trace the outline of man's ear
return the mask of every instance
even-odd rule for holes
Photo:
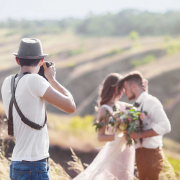
[[[39,63],[39,66],[42,66],[44,62],[44,58],[42,58]]]
[[[137,89],[137,86],[134,82],[132,85],[132,89],[135,90]]]
[[[18,57],[15,58],[18,65],[20,65],[20,63]]]

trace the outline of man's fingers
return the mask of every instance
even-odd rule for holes
[[[55,63],[53,62],[49,62],[52,64],[50,65],[54,67],[55,65]]]
[[[46,63],[44,61],[43,65],[44,69],[47,69]]]

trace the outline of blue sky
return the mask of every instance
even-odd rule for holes
[[[16,19],[35,19],[39,20],[44,19],[61,19],[70,17],[79,18],[83,18],[87,16],[91,12],[95,14],[103,14],[109,12],[116,13],[124,9],[136,9],[144,11],[145,10],[153,12],[165,12],[169,10],[176,10],[180,11],[180,0],[0,0],[0,20],[5,20],[9,18]]]

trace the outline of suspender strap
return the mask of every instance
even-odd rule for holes
[[[142,128],[143,124],[143,123],[141,119],[140,120],[140,129],[142,132],[143,128],[143,126]],[[144,138],[140,138],[140,143],[142,147],[143,139]],[[141,112],[143,112],[143,104],[141,107]]]
[[[13,118],[12,114],[13,106],[13,98],[11,97],[9,108],[8,123],[8,135],[13,136],[14,136],[13,127]],[[13,88],[15,81],[15,79],[16,75],[14,75],[13,77],[12,75],[11,84],[11,92],[13,95]]]
[[[10,103],[9,109],[9,113],[8,130],[8,134],[12,136],[14,135],[13,128],[13,122],[12,111],[13,103],[21,119],[24,123],[32,128],[37,130],[41,130],[45,125],[47,121],[47,117],[46,110],[45,111],[45,121],[43,125],[44,126],[40,126],[40,125],[33,122],[27,119],[23,114],[20,109],[18,105],[15,97],[15,93],[17,86],[17,85],[19,81],[24,75],[29,74],[29,73],[25,72],[27,73],[24,73],[19,76],[18,77],[17,81],[15,84],[15,79],[17,76],[17,75],[12,77],[11,83],[11,87],[12,97]]]

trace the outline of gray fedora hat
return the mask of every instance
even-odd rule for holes
[[[21,39],[21,40],[19,48],[18,53],[13,53],[16,57],[20,58],[29,59],[38,59],[43,58],[49,54],[43,54],[43,51],[41,41],[39,39],[31,38],[25,38]]]

